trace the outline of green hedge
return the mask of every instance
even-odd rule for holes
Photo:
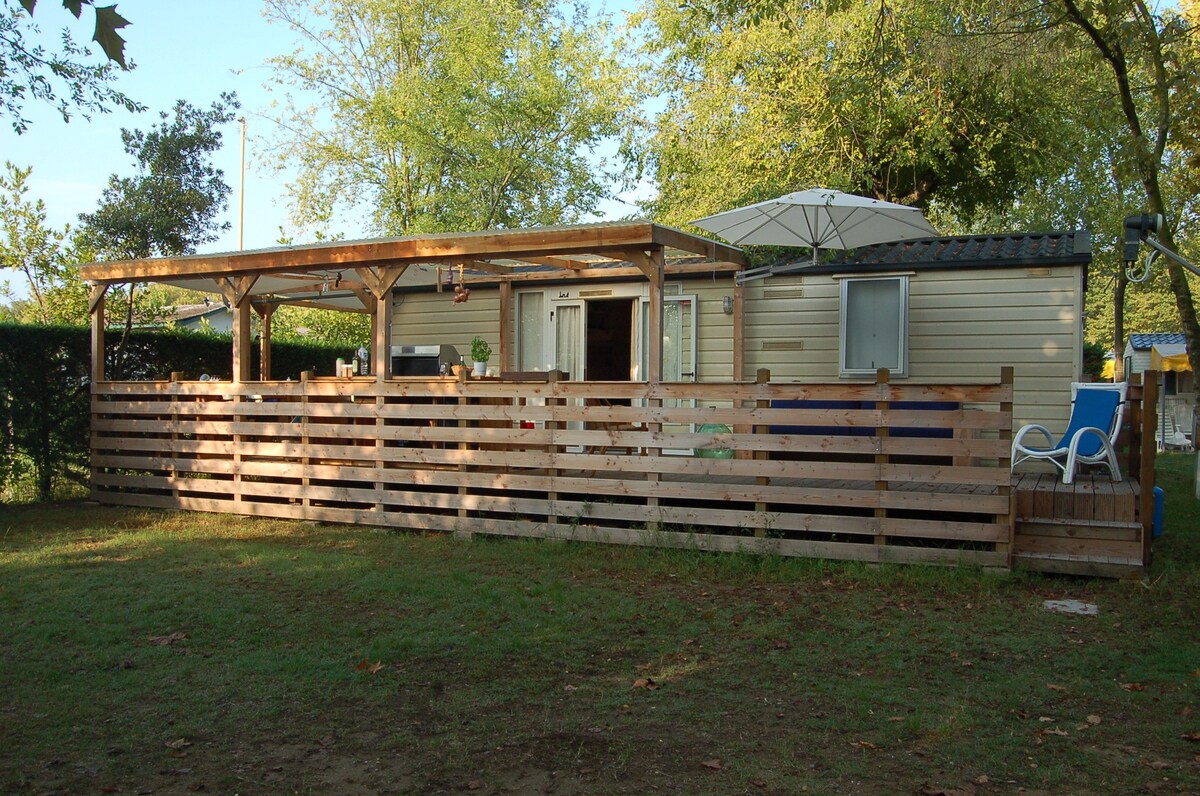
[[[68,491],[71,486],[86,484],[88,473],[90,409],[90,330],[85,328],[0,324],[0,496],[6,501],[31,497],[44,500]],[[197,379],[203,374],[229,379],[232,372],[230,337],[173,330],[134,330],[122,346],[120,332],[110,332],[106,339],[106,374],[109,379],[147,380],[168,379],[171,372],[182,372],[184,379]],[[272,345],[272,378],[297,380],[302,371],[313,370],[319,375],[333,375],[336,358],[352,359],[354,352],[346,347],[276,343]],[[258,372],[258,351],[255,345],[252,373]]]
[[[173,371],[182,373],[184,379],[197,379],[203,374],[224,379],[232,378],[231,338],[226,335],[205,334],[178,330],[133,330],[122,347],[120,331],[110,331],[106,336],[106,378],[113,380],[166,380]],[[340,357],[350,362],[355,352],[348,347],[272,342],[272,378],[298,380],[301,372],[312,369],[317,375],[334,376],[335,360]],[[260,357],[256,343],[252,348],[252,372],[257,379]],[[89,330],[76,330],[89,340]]]

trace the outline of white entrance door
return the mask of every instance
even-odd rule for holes
[[[558,369],[568,376],[569,380],[582,380],[584,375],[585,357],[586,307],[583,301],[556,302],[551,310],[553,333],[552,369]]]
[[[696,322],[697,316],[696,296],[692,295],[664,296],[663,303],[663,366],[662,381],[697,381],[697,370]],[[639,378],[647,379],[649,372],[648,352],[649,322],[649,300],[643,298],[640,309],[639,340]]]
[[[696,334],[697,304],[695,295],[664,296],[663,305],[663,367],[662,380],[668,382],[697,381],[697,355]],[[648,348],[646,342],[649,338],[649,299],[641,301],[640,344],[640,373],[649,375]],[[668,399],[663,402],[664,408],[696,407],[696,399]],[[663,432],[686,433],[694,430],[696,424],[664,424]],[[669,449],[663,453],[690,455],[693,451]]]

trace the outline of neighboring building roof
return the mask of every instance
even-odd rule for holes
[[[889,270],[899,266],[922,270],[1015,267],[1044,267],[1056,265],[1088,265],[1092,258],[1090,235],[1086,230],[1065,232],[1021,233],[1004,235],[962,236],[894,242],[859,248],[846,252],[833,260],[796,270],[791,273],[818,273],[854,271]]]
[[[178,323],[218,313],[226,313],[231,312],[229,307],[219,301],[215,302],[186,305],[176,305],[165,321]]]
[[[1185,338],[1182,333],[1171,332],[1161,333],[1130,333],[1128,343],[1133,350],[1148,351],[1157,345],[1163,351],[1163,346],[1174,345],[1182,346],[1186,344]]]

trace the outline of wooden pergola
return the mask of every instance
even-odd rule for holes
[[[270,381],[271,315],[281,303],[370,314],[372,318],[372,371],[381,382],[386,377],[391,304],[387,296],[409,266],[424,264],[469,269],[473,279],[500,284],[501,362],[508,362],[510,311],[513,281],[612,278],[645,278],[649,284],[649,329],[648,350],[651,382],[659,382],[662,372],[663,287],[665,276],[691,272],[738,271],[747,265],[742,250],[649,222],[633,221],[528,229],[424,235],[284,247],[235,253],[156,258],[82,265],[81,277],[91,284],[90,307],[92,324],[93,382],[104,382],[104,297],[110,285],[137,282],[161,282],[221,295],[234,310],[232,375],[235,382],[251,381],[251,311],[261,317],[261,381]],[[707,262],[667,264],[668,248],[706,258]],[[735,337],[740,337],[741,290],[735,290]]]

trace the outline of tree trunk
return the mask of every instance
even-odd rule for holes
[[[136,282],[129,282],[128,287],[128,297],[124,327],[121,338],[114,352],[112,379],[117,380],[124,378],[124,350],[132,329],[132,320],[134,309],[134,301],[136,286]]]
[[[1124,306],[1128,280],[1123,269],[1118,271],[1114,290],[1113,311],[1114,324],[1112,341],[1114,354],[1114,380],[1118,382],[1127,381],[1130,374],[1124,373]]]

